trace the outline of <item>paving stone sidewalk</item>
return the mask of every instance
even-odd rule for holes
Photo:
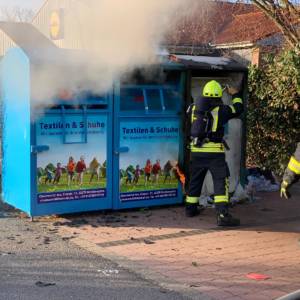
[[[293,192],[297,196],[289,200],[283,200],[279,198],[278,193],[270,193],[260,194],[260,198],[255,202],[236,206],[233,210],[234,215],[241,217],[242,224],[240,228],[232,230],[216,228],[214,209],[207,209],[199,217],[188,219],[184,216],[183,207],[176,207],[108,213],[98,213],[70,216],[53,224],[65,238],[69,238],[78,245],[103,256],[112,259],[125,266],[169,288],[185,292],[195,299],[222,299],[267,300],[274,299],[300,289],[300,188]],[[257,281],[246,276],[251,273],[257,273],[267,275],[269,279]]]

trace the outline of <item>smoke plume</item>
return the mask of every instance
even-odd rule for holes
[[[72,4],[65,14],[65,31],[66,39],[65,44],[66,48],[77,48],[78,52],[65,54],[53,63],[35,68],[35,81],[34,98],[39,102],[45,103],[55,96],[60,90],[67,90],[76,93],[86,89],[99,93],[108,91],[111,87],[113,82],[136,67],[148,66],[157,62],[157,56],[161,43],[170,30],[175,27],[177,22],[191,11],[194,0],[73,0]]]

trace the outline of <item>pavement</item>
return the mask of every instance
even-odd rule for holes
[[[287,200],[280,199],[278,193],[267,193],[259,194],[255,202],[238,205],[231,210],[233,214],[241,218],[242,226],[236,229],[221,229],[215,226],[215,214],[213,209],[207,209],[197,218],[185,218],[183,206],[132,210],[131,211],[94,213],[68,216],[51,223],[52,227],[57,229],[60,235],[70,237],[72,243],[91,252],[114,261],[119,265],[133,271],[165,288],[182,293],[192,299],[207,299],[224,300],[228,299],[259,300],[268,300],[277,298],[300,289],[300,186],[296,186],[292,191],[294,198]],[[254,274],[264,275],[262,279],[256,278]]]
[[[24,215],[0,203],[0,300],[67,300],[71,299],[78,300],[86,299],[93,300],[113,300],[117,299],[128,300],[152,299],[165,300],[183,300],[188,299],[178,293],[163,288],[151,281],[145,279],[139,275],[126,269],[107,259],[84,250],[73,244],[68,236],[58,235],[57,230],[48,226],[54,221],[48,218],[44,221],[32,222]]]

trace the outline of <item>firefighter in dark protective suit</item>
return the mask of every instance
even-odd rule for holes
[[[243,110],[243,105],[242,100],[237,94],[238,91],[233,88],[227,87],[228,93],[232,95],[232,105],[224,105],[222,101],[223,91],[221,86],[217,81],[213,80],[204,85],[203,96],[198,99],[189,109],[191,117],[191,177],[189,187],[186,199],[186,217],[192,217],[199,214],[198,205],[203,184],[207,171],[211,171],[214,185],[214,201],[217,214],[217,224],[220,226],[236,226],[240,225],[240,220],[235,218],[229,214],[229,205],[228,182],[229,172],[227,164],[225,160],[225,147],[228,147],[224,139],[224,127],[230,119],[239,117]]]

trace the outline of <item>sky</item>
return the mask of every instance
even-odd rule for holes
[[[0,0],[0,7],[6,7],[10,8],[16,6],[24,8],[27,8],[36,10],[40,8],[44,2],[46,0]]]

